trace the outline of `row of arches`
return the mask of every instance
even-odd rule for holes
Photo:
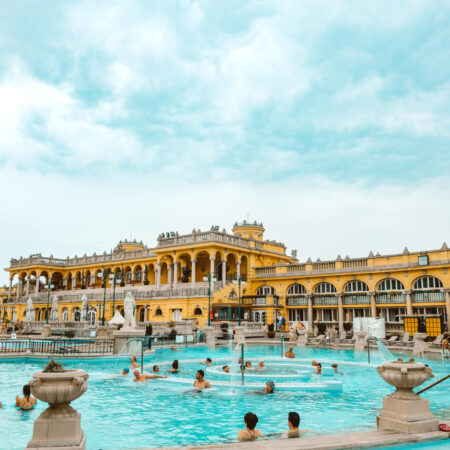
[[[439,290],[443,288],[443,283],[437,277],[426,275],[414,280],[412,290],[415,291],[428,291]],[[406,289],[400,280],[393,278],[387,278],[380,281],[376,287],[376,292],[382,293],[385,292],[400,292]],[[344,293],[360,293],[364,294],[369,292],[369,287],[365,282],[357,280],[352,280],[345,285],[343,289]],[[322,282],[315,285],[312,293],[318,295],[337,294],[337,289],[333,284],[328,282]],[[287,287],[286,296],[307,295],[307,289],[303,284],[295,283]],[[274,287],[269,285],[262,285],[257,288],[256,293],[257,296],[277,295]]]

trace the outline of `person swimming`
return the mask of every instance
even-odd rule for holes
[[[149,379],[163,378],[167,378],[167,376],[163,376],[150,374],[141,374],[139,369],[135,369],[133,373],[134,373],[135,378],[132,380],[135,382],[144,382],[148,380]]]
[[[266,382],[266,386],[263,390],[263,393],[274,393],[275,385],[275,383],[271,380],[270,380]]]
[[[291,358],[291,359],[295,358],[295,354],[293,350],[293,346],[290,346],[288,351],[285,352],[285,357],[287,358]]]
[[[317,374],[321,375],[322,373],[322,367],[321,363],[317,363],[316,366],[316,368]]]
[[[152,369],[153,372],[155,373],[159,373],[159,367],[158,365],[154,365]]]
[[[178,373],[179,364],[178,360],[174,360],[172,364],[172,368],[167,372],[169,373]]]
[[[238,441],[242,442],[247,441],[253,441],[260,437],[264,437],[261,431],[255,428],[258,421],[258,417],[254,414],[252,412],[248,412],[244,417],[244,421],[246,429],[238,431]]]
[[[31,396],[31,392],[30,385],[28,384],[23,386],[23,393],[24,397],[20,398],[19,396],[16,396],[16,400],[15,407],[17,407],[21,409],[22,410],[29,410],[33,409],[37,402],[36,398],[35,398]]]
[[[263,372],[265,370],[265,366],[263,361],[260,361],[258,365],[254,370],[258,372]]]
[[[124,376],[129,374],[129,368],[124,368],[122,371],[121,377],[122,376]]]
[[[199,390],[212,387],[208,381],[204,380],[204,371],[202,370],[198,370],[196,373],[196,379],[194,382],[194,387]]]
[[[222,367],[223,372],[228,373],[230,372],[229,367],[230,366],[226,365]]]
[[[210,366],[212,366],[212,359],[210,358],[206,358],[205,362],[200,363],[200,364]]]
[[[130,360],[131,363],[130,368],[130,369],[134,369],[140,367],[140,366],[137,362],[137,360],[135,356],[132,356]]]
[[[299,414],[295,412],[289,412],[288,417],[288,424],[289,430],[282,435],[286,433],[286,437],[289,438],[296,438],[300,437],[300,429],[299,431],[300,418]]]
[[[337,373],[338,371],[338,365],[335,363],[334,363],[330,366],[334,369],[334,373]]]
[[[251,362],[249,361],[248,360],[245,364],[245,369],[250,369],[252,366]]]

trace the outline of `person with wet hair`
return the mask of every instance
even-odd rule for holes
[[[288,351],[286,351],[284,356],[287,358],[295,359],[293,358],[295,358],[295,354],[293,350],[293,346],[290,346]]]
[[[172,364],[172,368],[167,372],[169,373],[178,373],[179,369],[179,364],[178,360],[174,360]]]
[[[154,365],[152,369],[153,372],[155,373],[159,373],[159,367],[158,365]]]
[[[249,412],[244,416],[245,430],[238,430],[238,439],[240,442],[247,441],[253,441],[260,437],[264,437],[261,431],[255,428],[258,422],[258,418],[253,412]]]
[[[136,377],[132,380],[135,382],[144,382],[148,380],[149,379],[163,378],[167,378],[167,376],[163,376],[150,374],[141,374],[139,369],[135,369],[134,372],[134,376]]]
[[[228,373],[230,372],[229,367],[230,366],[226,365],[222,367],[223,372]]]
[[[19,408],[22,410],[30,410],[34,408],[37,402],[36,398],[35,398],[31,396],[31,392],[30,385],[28,384],[23,386],[23,395],[24,395],[21,399],[18,395],[16,398],[16,402],[15,407]]]
[[[321,375],[322,373],[322,367],[321,363],[317,363],[316,366],[316,370],[318,375]]]
[[[210,388],[211,386],[209,382],[205,380],[204,379],[204,371],[202,370],[198,370],[196,374],[196,379],[194,382],[194,386],[197,390],[201,390],[206,388]]]
[[[212,366],[212,359],[210,358],[206,358],[205,362],[199,364],[210,366]]]
[[[135,369],[141,366],[139,364],[137,361],[137,360],[135,356],[132,356],[130,362],[131,362],[130,369]]]
[[[266,386],[263,390],[264,393],[274,393],[275,385],[275,383],[271,380],[270,380],[266,382]]]

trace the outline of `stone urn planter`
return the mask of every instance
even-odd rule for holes
[[[412,389],[422,384],[430,377],[432,372],[430,368],[421,363],[413,362],[394,361],[392,362],[386,362],[376,368],[381,377],[388,383],[397,388],[395,392],[391,396],[392,398],[406,400],[415,400],[420,398]]]
[[[85,435],[81,429],[80,414],[69,404],[86,392],[88,375],[86,371],[77,369],[78,370],[64,370],[60,372],[45,372],[41,371],[33,373],[33,378],[30,382],[31,392],[38,399],[51,405],[38,417],[34,424],[33,435],[27,447],[33,449],[57,448],[85,449],[86,445]]]
[[[384,380],[391,385],[396,387],[396,391],[383,398],[383,407],[377,419],[378,428],[382,430],[391,430],[409,433],[420,433],[433,431],[437,431],[439,422],[430,411],[429,400],[420,398],[420,396],[413,391],[413,388],[419,386],[431,376],[431,369],[423,364],[411,360],[407,362],[403,361],[384,362],[381,366],[377,367],[377,371]]]

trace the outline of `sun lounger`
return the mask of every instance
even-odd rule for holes
[[[388,339],[380,339],[380,340],[383,344],[389,346],[387,345],[392,345],[394,343],[398,340],[398,336],[397,335],[393,335],[395,336],[392,336]]]
[[[414,344],[415,343],[411,340],[410,339],[410,334],[409,332],[405,332],[401,341],[401,344],[404,346],[413,346]]]

